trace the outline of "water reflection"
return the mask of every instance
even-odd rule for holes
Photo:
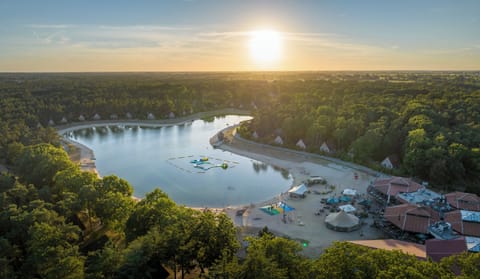
[[[159,185],[175,202],[192,206],[207,206],[212,207],[230,205],[248,204],[269,199],[281,192],[287,191],[293,181],[287,171],[279,168],[271,167],[267,164],[220,150],[211,148],[208,140],[221,129],[249,118],[244,116],[227,116],[220,118],[213,118],[212,122],[198,120],[182,125],[166,127],[130,126],[123,127],[112,125],[105,127],[90,128],[78,130],[66,135],[93,149],[95,153],[97,168],[101,175],[116,174],[132,183],[137,196],[142,197]],[[201,158],[209,158],[203,169],[198,168],[190,161]],[[224,169],[220,167],[223,163],[227,163],[228,167]]]
[[[107,136],[108,136],[108,128],[106,127],[95,127],[94,129],[97,135],[98,135],[103,138]]]
[[[116,134],[123,133],[125,128],[124,126],[108,126],[108,128],[111,132]]]
[[[268,165],[262,162],[254,161],[252,161],[252,165],[255,172],[258,173],[261,171],[267,171],[268,167]],[[275,171],[275,168],[274,169]]]

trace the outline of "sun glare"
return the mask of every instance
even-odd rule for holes
[[[278,61],[281,57],[282,47],[282,37],[280,33],[272,30],[257,30],[250,32],[249,48],[250,54],[255,63],[262,65],[266,65],[271,64]]]

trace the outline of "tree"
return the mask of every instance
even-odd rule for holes
[[[27,244],[27,248],[28,256],[26,261],[32,268],[31,275],[35,276],[37,275],[44,278],[83,278],[83,273],[84,259],[80,254],[77,246],[70,242],[78,240],[78,227],[64,224],[56,227],[46,223],[35,223],[29,232],[30,238]]]
[[[442,259],[440,263],[441,268],[442,268],[447,272],[459,272],[457,279],[458,278],[480,278],[480,254],[476,253],[461,253],[463,254],[447,257]]]
[[[100,218],[103,224],[109,228],[118,232],[123,232],[125,227],[126,222],[130,215],[133,210],[135,202],[130,196],[126,196],[119,192],[108,192],[98,197],[98,198],[95,202],[94,208],[96,216]]]
[[[429,173],[429,161],[427,157],[426,150],[432,147],[431,142],[426,133],[424,129],[416,129],[409,132],[408,135],[405,149],[404,166],[408,174],[413,175],[417,175],[424,178],[428,177]]]
[[[194,223],[190,230],[192,245],[193,245],[192,250],[196,252],[195,258],[203,273],[205,268],[209,268],[217,261],[224,256],[224,260],[230,261],[239,247],[238,240],[237,242],[235,228],[229,217],[224,214],[215,214],[209,211],[201,213],[195,212],[194,211],[193,218]]]
[[[39,188],[46,185],[52,185],[54,176],[61,171],[73,167],[73,165],[65,151],[48,144],[39,144],[25,147],[20,155],[15,165],[15,169],[22,181],[28,184],[30,183]]]
[[[85,210],[88,218],[90,231],[91,230],[93,230],[93,220],[96,216],[96,205],[98,201],[99,194],[93,185],[85,185],[80,188],[80,190],[78,196],[79,203],[82,209]]]
[[[133,189],[129,182],[114,175],[110,175],[102,178],[101,183],[98,187],[99,191],[104,192],[102,193],[112,192],[119,193],[124,196],[129,197],[131,197],[133,193]]]
[[[175,220],[175,210],[176,204],[163,192],[159,189],[156,189],[152,192],[147,194],[146,197],[136,204],[130,217],[128,218],[125,231],[127,241],[131,241],[138,237],[146,234],[151,228],[156,226],[161,228],[166,227],[173,223]]]
[[[157,230],[153,230],[148,233],[132,241],[124,252],[124,259],[119,269],[119,278],[155,278],[154,274],[161,268],[162,257],[163,258],[161,251],[157,248],[164,242],[164,238],[159,234]]]
[[[373,130],[368,130],[365,135],[360,137],[352,143],[352,149],[354,156],[354,160],[357,162],[363,163],[367,162],[373,158],[375,158],[379,148],[381,147],[383,137],[377,131]]]
[[[318,278],[426,278],[439,278],[444,275],[448,276],[443,278],[448,278],[449,273],[441,269],[434,263],[430,261],[420,261],[414,256],[405,254],[399,251],[388,251],[380,249],[372,249],[345,242],[336,242],[327,249],[313,265],[316,274],[318,274]]]
[[[310,270],[306,268],[308,265],[308,260],[300,255],[301,247],[297,242],[280,237],[276,237],[270,234],[264,234],[260,237],[256,238],[251,237],[247,238],[248,243],[247,254],[244,262],[240,264],[235,260],[224,267],[220,261],[214,268],[215,272],[224,272],[235,278],[310,278]]]
[[[78,166],[73,166],[71,167],[57,172],[53,179],[53,189],[54,193],[60,197],[66,192],[78,193],[83,186],[88,185],[96,185],[99,179],[95,173],[91,172],[82,172]]]
[[[89,254],[86,260],[86,278],[115,278],[118,274],[120,268],[124,260],[123,249],[124,248],[109,241],[101,250],[98,250]]]

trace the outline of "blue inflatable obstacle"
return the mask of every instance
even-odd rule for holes
[[[208,161],[208,157],[203,157],[199,159],[195,159],[191,161],[189,161],[193,164],[212,164]]]
[[[199,159],[195,159],[189,162],[193,164],[195,168],[197,168],[207,171],[205,170],[210,170],[208,169],[219,167],[225,170],[228,168],[228,164],[225,162],[224,162],[221,164],[216,165],[210,162],[208,158],[209,157],[203,157]]]

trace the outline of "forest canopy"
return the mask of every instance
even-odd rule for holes
[[[272,143],[275,136],[282,136],[287,147],[295,148],[296,141],[302,139],[310,152],[320,153],[319,146],[325,141],[336,151],[330,155],[370,166],[392,153],[400,158],[400,173],[428,180],[439,186],[465,187],[478,192],[480,172],[480,77],[478,73],[419,72],[333,73],[268,73],[41,74],[0,74],[0,163],[11,170],[0,174],[0,278],[160,278],[166,269],[184,275],[194,271],[210,278],[272,278],[454,278],[456,272],[467,278],[480,278],[480,254],[464,254],[443,259],[440,263],[422,261],[403,253],[369,249],[346,243],[335,243],[317,258],[311,259],[302,256],[302,246],[296,241],[274,236],[266,229],[256,236],[245,239],[242,250],[232,221],[224,214],[214,214],[209,211],[197,211],[175,204],[160,188],[152,192],[138,203],[131,198],[134,189],[128,182],[114,175],[101,178],[92,173],[80,171],[79,166],[71,162],[63,149],[55,125],[97,119],[96,114],[102,119],[146,119],[150,113],[159,118],[177,117],[198,112],[230,107],[248,109],[256,118],[239,129],[243,136],[251,139],[255,131],[260,142]],[[238,257],[238,251],[246,251],[246,256]]]
[[[146,119],[150,113],[157,118],[179,117],[198,112],[230,107],[250,110],[255,119],[240,130],[244,137],[252,139],[253,131],[259,136],[258,141],[271,144],[276,136],[281,136],[286,146],[293,148],[301,138],[309,152],[321,153],[320,146],[325,142],[333,152],[327,154],[379,169],[379,162],[387,157],[396,158],[397,164],[394,174],[416,177],[438,187],[480,192],[480,78],[478,72],[333,72],[329,73],[301,72],[266,72],[262,73],[205,73],[33,74],[0,74],[0,129],[5,134],[0,140],[0,155],[7,156],[9,144],[17,142],[28,144],[46,142],[58,145],[55,134],[50,126],[96,119]]]

